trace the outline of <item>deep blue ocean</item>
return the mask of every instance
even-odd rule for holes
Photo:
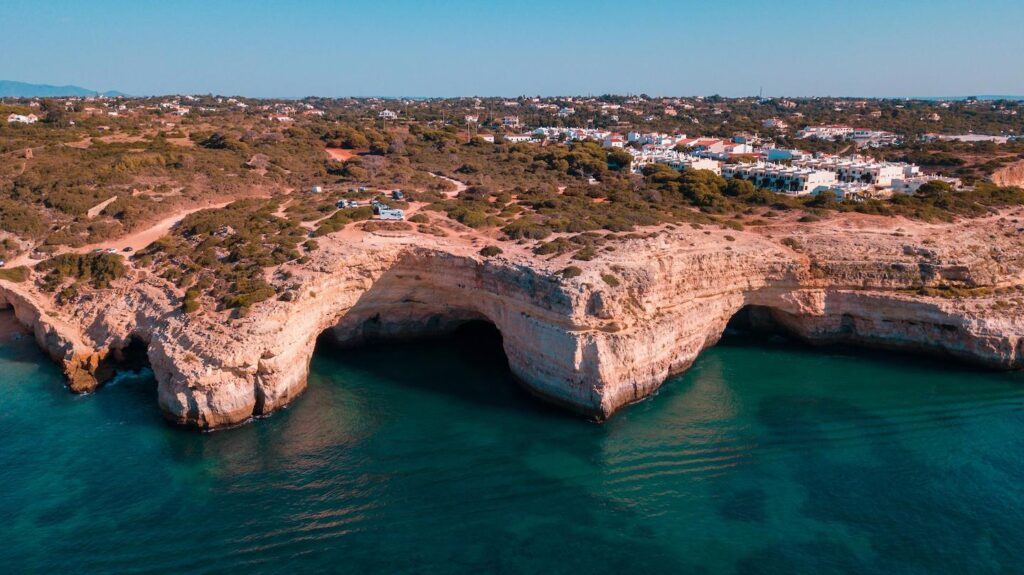
[[[151,373],[124,374],[94,394],[76,397],[63,388],[60,372],[27,337],[0,341],[0,570],[5,573],[669,573],[1024,573],[1024,376],[975,370],[933,359],[798,346],[775,338],[733,338],[706,352],[686,374],[668,381],[659,394],[598,425],[546,406],[516,387],[494,334],[474,332],[450,339],[343,351],[322,345],[314,358],[309,388],[289,409],[238,428],[204,435],[163,423]]]

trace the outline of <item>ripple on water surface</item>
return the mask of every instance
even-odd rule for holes
[[[493,333],[460,338],[349,351],[321,348],[314,359],[308,391],[286,410],[251,425],[213,434],[196,434],[164,425],[155,404],[155,383],[147,372],[132,374],[84,398],[63,391],[59,373],[26,338],[0,338],[0,517],[0,563],[12,572],[221,572],[239,568],[258,573],[344,570],[351,572],[550,572],[611,571],[766,573],[812,572],[911,573],[1015,572],[1024,562],[1018,542],[1024,535],[1024,415],[1024,385],[1020,375],[976,371],[927,360],[731,340],[707,352],[687,374],[667,382],[657,397],[626,409],[605,424],[593,424],[540,405],[515,386]]]

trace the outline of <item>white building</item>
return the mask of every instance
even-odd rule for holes
[[[35,124],[38,121],[38,117],[33,114],[24,115],[12,113],[8,116],[7,121],[9,123]]]
[[[834,172],[839,182],[853,182],[885,187],[891,186],[893,179],[914,175],[919,172],[919,167],[910,164],[867,161],[861,160],[855,157],[845,158],[831,156],[827,157],[794,160],[793,164],[796,166]]]
[[[937,140],[946,141],[955,141],[972,143],[975,142],[992,142],[998,144],[1004,144],[1009,141],[1009,137],[1003,136],[976,134],[947,135],[931,134],[927,134],[921,139],[927,141],[933,141]]]
[[[607,137],[603,140],[602,145],[605,148],[623,148],[626,143],[626,139],[620,135],[616,134]]]
[[[504,116],[502,120],[502,125],[507,128],[520,128],[520,121],[519,116],[516,115]]]
[[[913,194],[917,192],[920,187],[929,182],[936,181],[944,182],[950,185],[955,189],[962,188],[962,181],[956,178],[935,176],[917,175],[893,179],[891,186],[893,193],[908,194]]]
[[[801,150],[795,149],[769,148],[762,148],[762,156],[765,160],[770,162],[779,161],[785,161],[810,158],[810,154]]]
[[[857,183],[843,182],[839,182],[813,192],[812,195],[816,196],[826,191],[831,192],[838,201],[863,201],[874,196],[875,192],[873,186]]]
[[[751,164],[727,164],[722,167],[722,176],[726,178],[735,178],[751,181],[755,186],[793,195],[806,195],[834,186],[837,182],[835,172],[808,168],[794,167],[759,162]]]
[[[854,128],[844,125],[823,125],[821,126],[808,126],[798,132],[796,137],[803,138],[810,138],[834,140],[850,137],[854,133]]]
[[[503,136],[505,140],[510,143],[524,143],[529,142],[533,140],[533,136],[529,134],[515,134]]]
[[[388,109],[385,109],[378,113],[378,119],[389,120],[393,120],[397,119],[398,115],[397,113]]]
[[[679,171],[690,169],[711,171],[716,174],[721,174],[721,163],[712,159],[698,157],[671,150],[644,147],[646,148],[639,150],[628,148],[633,157],[632,167],[634,172],[640,173],[644,166],[654,163],[664,164]]]

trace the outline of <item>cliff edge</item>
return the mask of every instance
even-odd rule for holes
[[[185,314],[176,288],[144,270],[134,270],[109,289],[92,291],[72,304],[61,304],[29,283],[0,282],[0,306],[10,306],[52,358],[63,366],[71,391],[92,391],[112,374],[120,357],[133,343],[143,345],[158,383],[158,402],[170,421],[205,429],[235,425],[285,406],[303,391],[317,339],[324,334],[343,344],[444,333],[471,319],[492,322],[501,333],[510,368],[528,389],[544,398],[596,418],[606,418],[625,405],[649,396],[671,375],[685,370],[703,349],[718,342],[728,322],[742,310],[812,343],[846,343],[940,354],[1004,370],[1023,367],[1024,248],[1021,210],[950,224],[932,224],[854,214],[837,214],[817,223],[777,222],[742,231],[694,226],[651,229],[644,238],[619,239],[587,261],[540,257],[522,249],[483,258],[475,241],[405,232],[345,234],[325,238],[309,261],[287,263],[270,272],[280,297],[257,304],[242,319],[211,311]]]

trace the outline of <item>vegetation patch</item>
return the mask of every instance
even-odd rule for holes
[[[10,281],[16,283],[22,283],[28,280],[31,274],[30,270],[25,266],[17,266],[19,267],[4,269],[0,269],[0,280]]]
[[[121,255],[105,253],[92,253],[90,254],[61,254],[37,264],[35,269],[43,275],[41,287],[46,291],[53,291],[67,279],[86,282],[96,289],[108,289],[112,282],[125,276],[128,270]]]

